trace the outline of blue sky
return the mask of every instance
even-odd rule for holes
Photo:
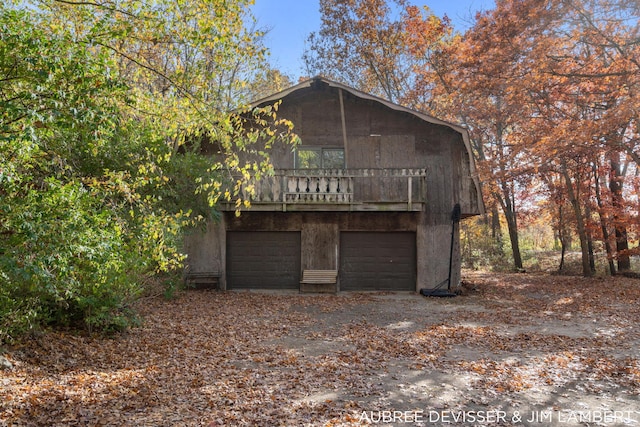
[[[273,66],[291,77],[295,83],[299,76],[304,74],[301,57],[305,49],[305,41],[309,33],[318,30],[320,25],[319,0],[255,0],[253,12],[257,19],[259,28],[269,30],[264,42],[271,52],[270,61]],[[494,5],[494,0],[409,0],[411,4],[419,6],[427,5],[437,16],[447,15],[457,30],[463,31],[468,27],[476,11],[492,9]]]

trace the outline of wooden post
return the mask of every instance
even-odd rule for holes
[[[340,104],[341,118],[343,138],[344,152],[344,168],[347,169],[348,167],[348,145],[345,114],[344,108],[343,93],[342,89],[339,88],[339,96]]]
[[[411,211],[412,209],[412,176],[409,176],[408,179],[408,211]]]

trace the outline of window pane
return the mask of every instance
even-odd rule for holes
[[[298,158],[298,162],[297,167],[303,169],[317,169],[321,168],[321,163],[320,150],[299,149],[297,153]]]
[[[323,167],[326,169],[344,169],[344,149],[324,149],[323,152]]]

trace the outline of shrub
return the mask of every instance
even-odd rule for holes
[[[4,284],[0,298],[0,311],[3,321],[0,337],[7,339],[43,324],[81,325],[92,331],[96,327],[107,329],[124,326],[131,318],[126,309],[129,302],[139,294],[141,287],[136,279],[142,274],[139,251],[134,242],[127,242],[123,228],[125,224],[102,206],[99,200],[79,183],[61,183],[54,179],[48,179],[43,189],[31,190],[23,197],[8,204],[8,214],[4,219],[4,227],[11,231],[0,252],[0,269]]]

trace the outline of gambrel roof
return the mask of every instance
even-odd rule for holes
[[[253,102],[250,106],[254,107],[265,104],[275,102],[298,90],[310,87],[321,82],[331,87],[337,88],[349,93],[359,98],[369,100],[380,103],[389,108],[398,111],[408,113],[430,123],[446,126],[460,133],[467,132],[464,127],[441,120],[429,115],[400,105],[389,101],[377,96],[369,94],[354,88],[347,86],[343,84],[320,76],[316,76],[276,93]]]
[[[476,168],[468,131],[465,127],[451,123],[401,105],[392,102],[377,96],[373,95],[367,93],[321,76],[316,76],[292,86],[284,90],[258,100],[250,104],[251,107],[255,107],[276,102],[299,90],[306,89],[319,84],[323,84],[349,93],[358,98],[375,102],[380,104],[392,110],[409,114],[414,116],[423,121],[434,124],[447,127],[461,135],[468,155],[471,177],[476,187],[478,198],[478,205],[482,213],[484,213],[484,204],[481,193],[481,188]]]

